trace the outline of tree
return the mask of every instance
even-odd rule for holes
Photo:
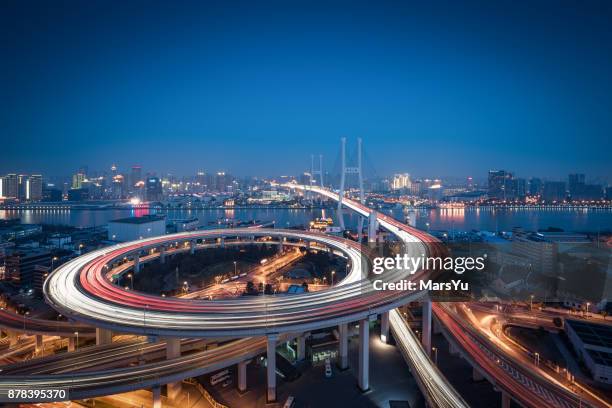
[[[301,285],[305,292],[306,292],[310,291],[308,289],[308,284],[305,280],[302,284],[303,285]]]
[[[255,286],[253,281],[248,281],[246,285],[246,293],[248,294],[252,294],[256,293],[256,291]]]

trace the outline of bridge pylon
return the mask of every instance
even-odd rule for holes
[[[323,176],[324,178],[323,165],[323,155],[319,154],[318,166],[319,167],[315,168],[315,156],[311,154],[311,167],[309,185],[310,188],[316,184],[314,177],[318,175],[319,184],[322,189],[324,188],[324,181]],[[320,195],[319,199],[322,201],[322,197]]]
[[[362,158],[362,138],[357,139],[357,166],[347,166],[346,153],[346,137],[341,137],[341,177],[339,193],[338,207],[338,215],[341,228],[345,230],[345,225],[342,213],[342,203],[345,192],[346,174],[357,174],[360,193],[359,201],[363,204],[365,204],[365,199],[363,183]],[[358,233],[359,241],[361,241],[361,235],[363,228],[364,221],[363,217],[359,217]]]

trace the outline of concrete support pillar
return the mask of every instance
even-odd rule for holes
[[[162,408],[161,390],[161,386],[156,386],[152,388],[153,400],[153,408]]]
[[[369,319],[364,319],[359,321],[359,352],[358,383],[358,387],[364,392],[369,389]]]
[[[177,358],[181,356],[181,343],[180,338],[166,338],[166,359],[172,359]],[[180,395],[182,386],[181,381],[173,383],[167,383],[167,395],[170,400],[176,400],[179,395]]]
[[[141,268],[140,261],[140,256],[141,255],[137,254],[133,257],[133,261],[134,265],[133,267],[134,273],[136,273],[140,272],[140,266]]]
[[[279,243],[278,248],[278,254],[281,254],[283,251],[283,247],[282,243]]]
[[[305,359],[306,355],[306,338],[308,337],[309,333],[305,333],[297,337],[297,361],[302,361]]]
[[[68,340],[68,346],[67,348],[69,352],[74,352],[76,349],[76,338],[74,337],[69,337]]]
[[[511,395],[504,391],[502,391],[502,396],[501,407],[504,408],[510,408],[511,404]]]
[[[220,247],[223,248],[225,247],[225,239],[226,238],[222,237],[220,238],[219,239]]]
[[[459,354],[459,352],[455,346],[454,345],[454,344],[449,342],[449,354],[453,356],[455,356]]]
[[[422,344],[427,354],[431,356],[431,339],[432,317],[432,308],[431,301],[429,299],[422,301]]]
[[[166,260],[166,248],[165,246],[161,246],[159,249],[160,255],[159,254],[159,259],[161,264],[165,264]]]
[[[44,348],[43,335],[35,335],[35,349],[36,353],[38,353],[44,351]]]
[[[340,370],[344,370],[348,369],[348,323],[343,323],[338,326],[339,336],[338,365]]]
[[[380,337],[382,342],[387,343],[389,342],[389,311],[388,311],[381,314],[381,337]]]
[[[473,381],[477,382],[485,380],[484,379],[484,377],[479,370],[474,367],[472,371],[472,377]]]
[[[112,343],[112,331],[107,329],[100,328],[96,328],[96,345],[101,345],[108,344]]]
[[[189,243],[190,249],[190,253],[191,255],[195,254],[196,245],[196,241],[195,240],[191,240]]]
[[[377,234],[378,226],[377,213],[376,211],[372,211],[369,216],[368,219],[368,242],[371,243],[375,243],[377,240]]]
[[[271,334],[267,336],[267,403],[276,402],[276,347],[278,338],[278,334]]]
[[[248,363],[252,360],[245,360],[238,363],[238,390],[242,393],[246,391],[247,387],[247,367]]]

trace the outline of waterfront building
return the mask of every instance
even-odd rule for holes
[[[488,196],[490,199],[503,200],[515,199],[515,187],[512,173],[502,170],[491,170],[488,174]]]
[[[402,174],[395,174],[392,181],[391,186],[392,189],[395,190],[410,189],[412,184],[409,173],[404,173]]]
[[[72,178],[72,189],[80,189],[83,187],[83,183],[85,180],[85,174],[81,172],[77,172],[79,173],[74,174]]]
[[[149,215],[150,216],[136,217],[131,217],[114,220],[108,223],[108,239],[114,241],[129,241],[162,235],[166,234],[166,222],[164,217]]]
[[[566,191],[566,186],[565,182],[548,181],[544,183],[543,192],[543,199],[548,202],[554,201],[559,202],[565,200],[567,196]]]
[[[530,196],[541,196],[543,191],[543,184],[541,179],[539,178],[531,178],[529,181],[529,187],[528,191]]]
[[[150,202],[153,201],[159,201],[163,200],[163,196],[162,185],[161,180],[157,177],[148,177],[146,181],[145,189],[146,195],[146,200]]]
[[[41,201],[42,197],[42,193],[43,185],[42,175],[30,175],[26,181],[26,197],[25,197],[27,201]]]
[[[18,198],[18,187],[19,185],[18,180],[18,176],[15,174],[8,174],[3,181],[3,196],[7,198]]]
[[[585,184],[585,174],[570,174],[568,177],[569,182],[568,184],[569,190],[569,194],[572,200],[599,200],[604,197],[603,188],[601,185],[593,184]]]

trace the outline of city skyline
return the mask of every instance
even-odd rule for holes
[[[240,3],[240,7],[219,3],[174,5],[135,3],[108,8],[103,2],[83,4],[67,2],[63,7],[41,3],[36,9],[15,1],[3,13],[2,33],[7,39],[0,51],[4,59],[1,91],[6,105],[0,112],[3,148],[0,173],[13,172],[70,174],[83,162],[102,170],[114,161],[128,167],[136,162],[164,173],[189,174],[198,169],[225,169],[239,175],[295,174],[309,167],[310,154],[323,154],[328,164],[336,161],[339,137],[363,137],[365,148],[378,174],[405,172],[442,177],[454,174],[477,176],[491,169],[510,169],[522,176],[560,177],[577,171],[609,180],[612,175],[608,156],[612,122],[607,110],[612,102],[610,27],[612,8],[609,4],[564,2],[551,11],[550,6],[476,2],[457,5],[446,1],[428,5],[354,3],[349,11],[339,4]]]
[[[94,168],[87,165],[75,166],[65,174],[32,172],[28,171],[12,170],[4,173],[0,172],[0,177],[9,175],[22,176],[32,176],[43,177],[46,183],[51,183],[62,181],[71,185],[75,175],[80,174],[86,179],[111,178],[117,174],[128,176],[133,168],[139,168],[143,177],[139,179],[144,181],[146,177],[158,177],[162,179],[191,180],[203,175],[227,174],[240,179],[250,179],[271,180],[287,177],[296,178],[310,174],[310,169],[306,165],[295,173],[285,172],[265,175],[255,174],[237,174],[226,166],[218,169],[198,168],[188,173],[177,173],[172,171],[162,172],[153,167],[147,168],[139,164],[121,166],[114,163],[106,168]],[[392,184],[395,177],[408,177],[413,180],[439,180],[453,184],[475,183],[486,189],[488,176],[493,172],[505,172],[516,178],[527,180],[535,179],[549,181],[562,181],[567,183],[573,175],[581,175],[586,182],[603,183],[604,187],[609,186],[610,182],[608,178],[592,174],[588,174],[579,170],[567,173],[550,176],[544,176],[537,174],[526,175],[515,172],[512,167],[501,167],[490,169],[478,174],[469,174],[463,175],[457,174],[444,176],[420,174],[414,172],[409,169],[405,169],[385,174],[374,173],[368,174],[364,171],[364,180],[387,180]],[[331,185],[339,180],[340,174],[337,163],[332,169],[323,168],[323,173]],[[315,180],[317,170],[315,167]]]

